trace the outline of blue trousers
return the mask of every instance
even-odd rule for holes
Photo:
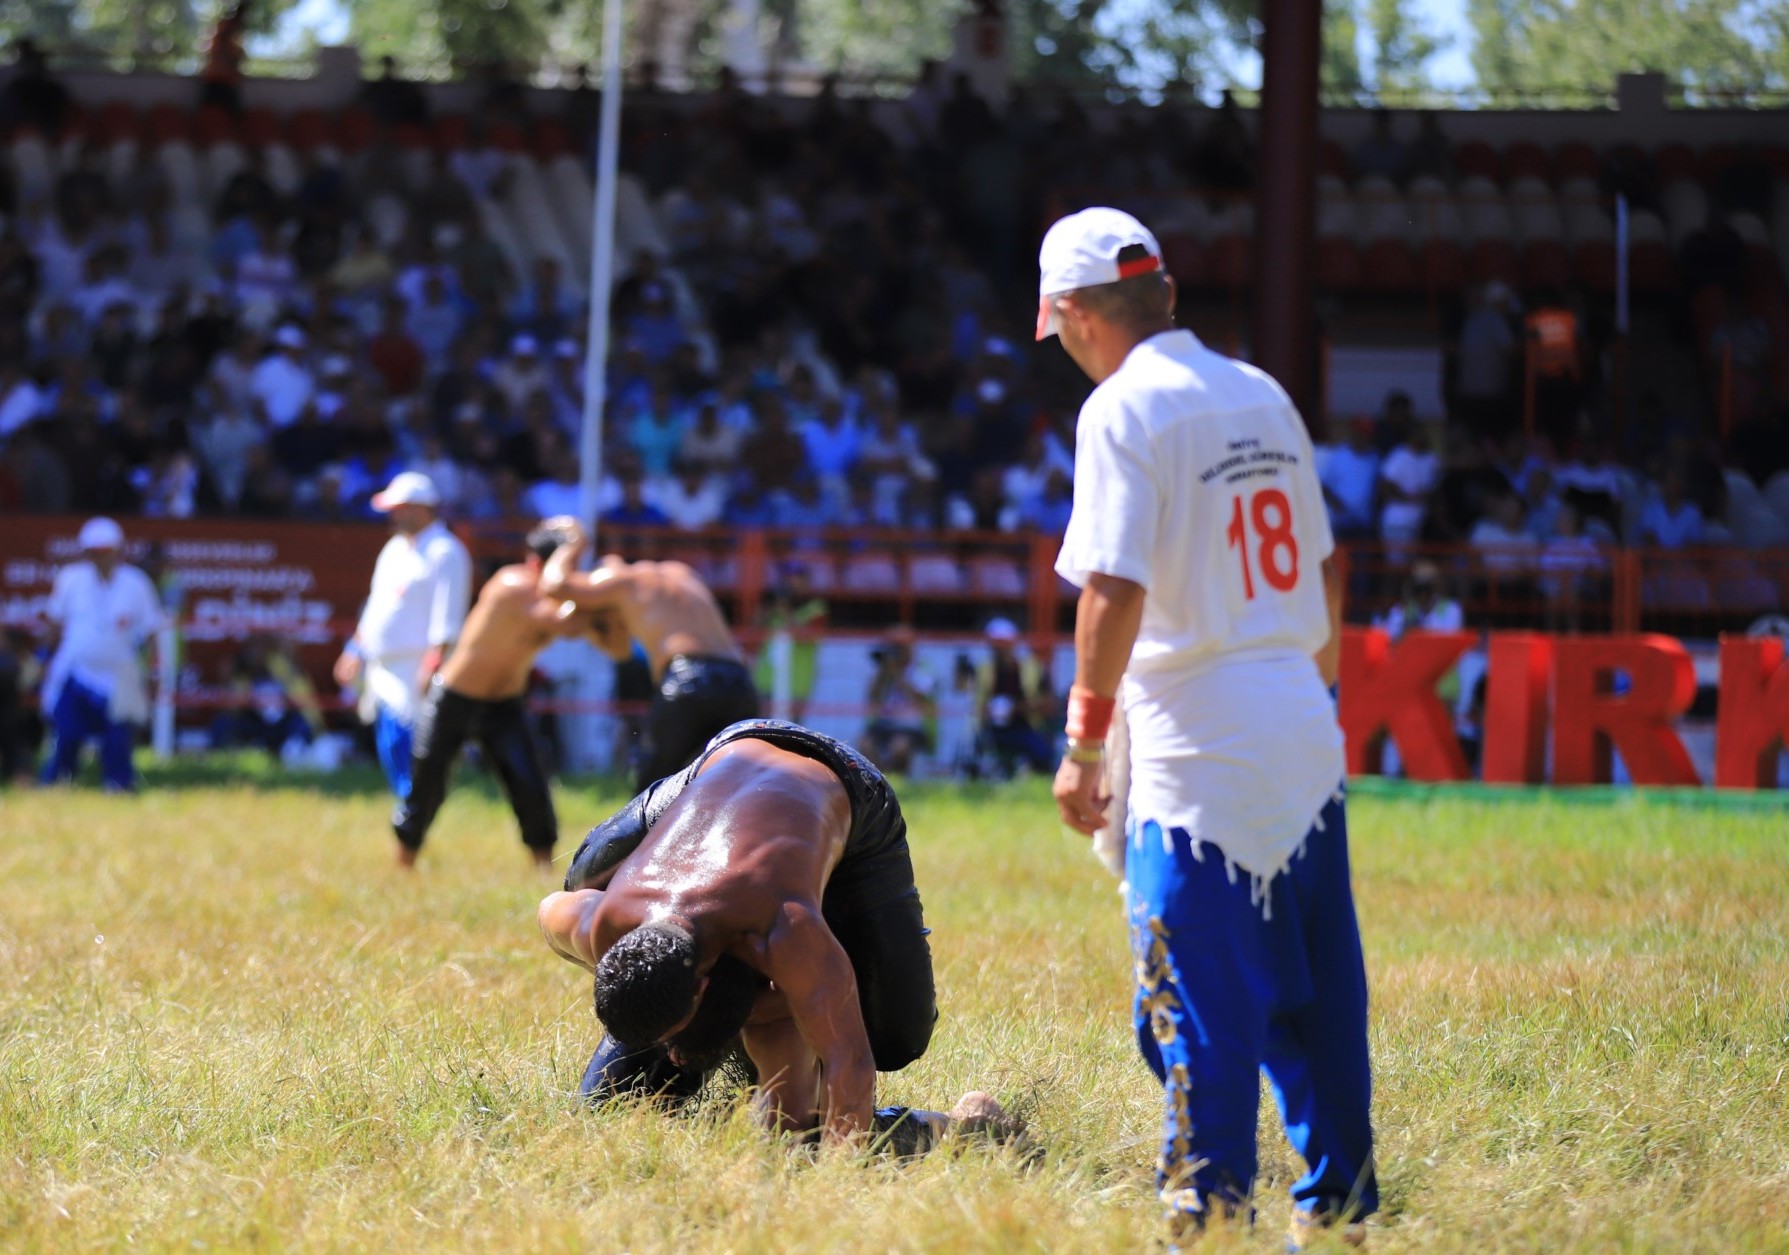
[[[135,780],[131,758],[133,734],[131,725],[115,721],[110,717],[108,697],[71,678],[64,682],[51,717],[54,741],[52,752],[41,773],[42,783],[50,784],[73,779],[78,772],[81,752],[89,740],[98,740],[103,783],[107,789],[128,790],[134,787]]]
[[[373,729],[377,756],[394,796],[400,801],[408,800],[411,789],[412,751],[412,731],[410,726],[397,718],[382,705],[377,708]]]
[[[1258,1073],[1265,1071],[1291,1143],[1309,1167],[1291,1189],[1296,1206],[1324,1213],[1363,1216],[1378,1208],[1371,1128],[1366,979],[1350,880],[1344,804],[1340,790],[1313,825],[1302,852],[1269,886],[1263,903],[1245,872],[1229,868],[1217,847],[1201,842],[1196,858],[1187,832],[1146,821],[1127,847],[1127,877],[1138,987],[1136,1023],[1141,1054],[1164,1085],[1165,1119],[1157,1183],[1172,1226],[1196,1225],[1213,1205],[1246,1212],[1257,1168]]]

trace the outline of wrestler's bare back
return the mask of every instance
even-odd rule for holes
[[[525,693],[535,658],[553,639],[587,630],[588,617],[563,618],[555,601],[539,594],[539,573],[522,564],[502,567],[485,583],[463,626],[459,640],[439,674],[444,684],[461,695],[480,700],[505,700]]]
[[[713,594],[691,568],[682,562],[625,561],[614,555],[606,556],[594,572],[580,573],[574,568],[581,546],[566,546],[550,559],[542,576],[542,591],[582,609],[610,611],[620,616],[629,635],[645,649],[655,678],[662,677],[668,659],[683,654],[742,660],[742,656]]]
[[[774,979],[766,968],[763,942],[791,904],[818,913],[827,882],[842,853],[851,823],[850,801],[837,776],[823,764],[757,740],[734,741],[716,751],[642,842],[601,887],[551,895],[540,907],[540,924],[554,950],[591,970],[617,939],[637,926],[673,915],[697,923],[703,967],[726,952]]]

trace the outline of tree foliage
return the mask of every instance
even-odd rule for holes
[[[0,0],[0,37],[9,42],[28,35],[52,52],[143,63],[192,63],[202,52],[210,31],[231,0]],[[248,6],[248,29],[252,35],[270,33],[296,0],[256,0]]]
[[[1604,91],[1624,72],[1657,71],[1692,89],[1782,86],[1789,81],[1789,17],[1781,3],[1767,6],[1740,0],[1469,0],[1467,15],[1474,37],[1471,60],[1479,85],[1489,92],[1579,88]]]

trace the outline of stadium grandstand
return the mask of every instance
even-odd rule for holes
[[[21,655],[55,562],[86,515],[109,514],[158,550],[188,638],[178,723],[195,746],[241,695],[241,653],[287,650],[321,690],[379,546],[370,495],[406,468],[440,485],[447,516],[485,559],[508,554],[535,520],[577,510],[591,245],[593,90],[373,77],[350,49],[325,49],[308,78],[248,78],[226,90],[179,75],[69,67],[26,45],[0,81],[0,496],[5,616]],[[771,688],[835,731],[862,726],[882,634],[895,623],[918,629],[946,719],[969,728],[987,621],[1015,620],[1061,690],[1072,603],[1050,567],[1069,508],[1081,379],[1054,346],[1031,343],[1035,244],[1058,213],[1094,202],[1129,208],[1155,228],[1181,292],[1181,319],[1215,347],[1249,358],[1260,121],[1238,102],[1113,103],[1015,88],[993,100],[968,74],[933,74],[900,94],[824,79],[790,92],[749,90],[727,73],[699,91],[640,86],[625,97],[612,310],[598,531],[605,548],[690,561],[717,591],[750,646],[793,635],[807,674],[775,650]],[[1419,625],[1439,605],[1466,627],[1672,632],[1698,641],[1754,627],[1789,608],[1789,155],[1780,112],[1674,101],[1661,75],[1627,75],[1587,109],[1322,110],[1316,181],[1317,381],[1305,405],[1347,563],[1352,621]],[[568,718],[614,709],[609,670],[576,664],[557,692]],[[938,770],[975,758],[965,731]]]

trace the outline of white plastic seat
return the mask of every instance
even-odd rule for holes
[[[1374,200],[1360,205],[1361,236],[1365,243],[1388,239],[1407,240],[1417,233],[1422,215],[1418,207],[1402,199],[1395,198]]]
[[[1630,242],[1634,244],[1647,243],[1670,243],[1670,238],[1663,220],[1655,213],[1649,210],[1638,210],[1630,216],[1629,226]]]
[[[247,165],[247,157],[241,147],[233,142],[221,142],[196,155],[202,171],[204,195],[208,202],[215,202],[237,173]]]
[[[1316,219],[1317,239],[1356,239],[1359,233],[1359,219],[1355,203],[1343,192],[1330,198],[1318,200]]]
[[[1010,560],[998,557],[985,556],[973,560],[970,566],[970,583],[976,592],[985,596],[1001,598],[1019,598],[1025,595],[1025,579],[1018,565]]]
[[[41,137],[33,133],[25,133],[15,138],[12,143],[12,168],[18,187],[20,204],[47,202],[51,195],[58,171],[58,165],[52,154],[50,147]]]
[[[269,183],[279,195],[286,197],[292,197],[302,185],[304,176],[302,168],[293,150],[283,143],[276,142],[263,149],[265,173]],[[341,157],[330,148],[319,148],[317,152],[319,164],[327,166],[333,164],[340,165]]]
[[[1537,242],[1562,241],[1566,235],[1564,218],[1557,203],[1548,195],[1541,198],[1525,199],[1515,206],[1513,215],[1517,236],[1524,243]]]
[[[1770,235],[1762,219],[1755,214],[1742,212],[1729,215],[1727,220],[1729,225],[1740,239],[1750,246],[1767,249],[1771,247]]]
[[[1484,175],[1474,175],[1462,181],[1458,194],[1459,201],[1467,205],[1475,204],[1502,203],[1503,197],[1495,183]]]
[[[887,554],[861,554],[850,559],[842,572],[841,583],[844,590],[862,593],[898,592],[900,585],[900,572],[893,557]]]
[[[932,594],[955,594],[961,591],[962,583],[961,570],[956,562],[943,554],[918,554],[911,558],[909,564],[909,578],[913,592]]]
[[[156,147],[153,159],[168,183],[175,204],[191,206],[203,206],[207,203],[198,158],[190,144],[180,140],[161,143]]]
[[[1566,179],[1560,186],[1559,195],[1562,203],[1568,205],[1578,205],[1582,204],[1599,205],[1601,201],[1601,190],[1596,180],[1583,174]]]
[[[1564,209],[1564,225],[1567,238],[1575,245],[1611,241],[1613,237],[1613,226],[1608,216],[1599,206],[1592,204],[1571,204]]]
[[[1384,175],[1370,174],[1362,177],[1356,181],[1354,188],[1355,195],[1362,199],[1381,199],[1395,197],[1399,194],[1394,183]]]
[[[1513,217],[1507,205],[1499,201],[1464,202],[1462,210],[1466,239],[1474,243],[1487,240],[1513,241],[1516,233]]]

